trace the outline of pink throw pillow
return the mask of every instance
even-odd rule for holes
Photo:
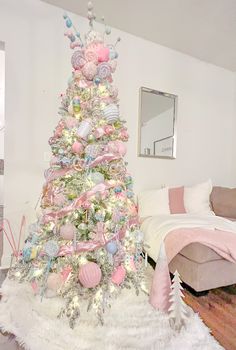
[[[173,188],[169,188],[169,203],[170,213],[173,214],[181,214],[186,213],[186,211],[184,205],[184,188],[183,186],[181,187]]]

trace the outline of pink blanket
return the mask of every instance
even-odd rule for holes
[[[218,230],[215,230],[215,234],[212,234],[212,230],[200,228],[184,228],[182,229],[176,229],[167,234],[165,241],[164,240],[167,259],[162,259],[161,265],[157,263],[152,283],[150,294],[150,302],[152,306],[162,311],[167,311],[169,306],[169,293],[170,281],[168,264],[183,248],[191,243],[197,242],[205,245],[212,249],[223,258],[231,262],[236,263],[236,235],[235,233]]]

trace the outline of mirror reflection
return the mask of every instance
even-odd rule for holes
[[[140,90],[140,109],[139,132],[139,156],[165,158],[170,158],[172,159],[176,157],[176,118],[177,96],[172,94],[162,92],[142,87]]]

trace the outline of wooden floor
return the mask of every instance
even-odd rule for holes
[[[189,291],[185,291],[185,301],[194,311],[199,313],[199,315],[204,322],[211,330],[213,335],[223,347],[227,350],[236,350],[236,286],[231,286],[229,287],[221,288],[210,291],[206,296],[197,297],[193,296]]]

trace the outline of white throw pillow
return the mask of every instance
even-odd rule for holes
[[[210,195],[212,191],[212,181],[209,179],[208,181],[191,187],[184,187],[184,205],[187,213],[194,214],[210,214],[212,213],[210,203]]]
[[[168,188],[165,188],[161,189],[157,189],[141,192],[138,196],[139,217],[143,218],[150,216],[163,215],[168,215],[170,214],[169,203],[169,199]]]

